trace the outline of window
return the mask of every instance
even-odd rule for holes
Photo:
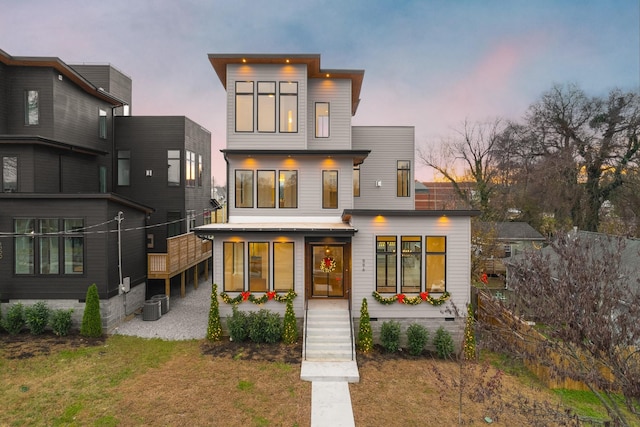
[[[294,242],[273,242],[273,258],[274,282],[273,291],[286,291],[294,289]]]
[[[354,197],[360,197],[360,165],[357,165],[353,167],[353,193]]]
[[[211,224],[212,223],[211,216],[211,210],[209,209],[205,209],[203,212],[203,225]]]
[[[297,208],[297,171],[279,171],[279,208]]]
[[[25,125],[39,125],[39,92],[36,90],[26,90],[25,93]]]
[[[195,187],[196,177],[196,164],[195,153],[186,149],[186,162],[185,166],[186,170],[186,176],[185,187]]]
[[[102,193],[106,193],[107,191],[107,170],[106,166],[99,166],[99,192]]]
[[[397,197],[409,197],[410,179],[410,161],[397,161]]]
[[[280,82],[280,133],[294,133],[298,131],[297,123],[298,107],[298,82]]]
[[[202,155],[198,155],[198,160],[197,179],[197,183],[198,187],[202,187],[203,183],[203,159]]]
[[[99,136],[102,140],[107,138],[107,111],[102,109],[99,109]]]
[[[118,150],[117,154],[118,178],[118,186],[130,186],[130,150]]]
[[[182,230],[181,226],[182,220],[182,216],[180,211],[167,211],[167,237],[173,237],[182,234]]]
[[[259,170],[257,173],[257,208],[275,208],[275,171],[271,171]]]
[[[193,230],[196,226],[196,215],[195,210],[187,210],[186,212],[187,224],[187,228],[186,232],[188,233]]]
[[[249,292],[266,292],[269,288],[269,242],[249,242],[248,246],[249,250]]]
[[[401,236],[401,257],[402,261],[401,270],[401,293],[407,293],[413,292],[418,293],[421,289],[421,270],[422,244],[420,236]]]
[[[235,175],[235,207],[240,208],[253,208],[253,171],[249,170],[236,170]]]
[[[77,232],[84,228],[84,223],[82,219],[65,219],[64,222],[64,274],[80,274],[84,273],[84,238],[82,234]]]
[[[253,105],[254,99],[254,85],[253,81],[237,81],[235,84],[236,97],[235,122],[235,132],[253,132],[254,128],[253,126],[254,120],[254,109]]]
[[[276,122],[276,82],[258,82],[258,103],[257,107],[258,109],[257,113],[258,117],[258,132],[275,132]]]
[[[168,166],[168,186],[180,186],[181,172],[181,155],[180,150],[167,150]]]
[[[446,288],[446,237],[442,236],[426,236],[426,279],[425,283],[427,292],[444,292]]]
[[[7,156],[2,158],[2,192],[17,192],[18,188],[18,158],[13,156]]]
[[[322,199],[322,207],[326,209],[329,208],[338,208],[338,171],[333,170],[331,171],[322,171],[323,176]]]
[[[224,292],[240,292],[244,290],[244,242],[223,242],[224,286]]]
[[[58,235],[59,229],[59,219],[41,219],[39,222],[39,233],[41,234],[39,238],[39,274],[59,274],[59,239]]]
[[[379,292],[383,292],[396,293],[396,288],[397,273],[396,236],[378,236],[376,239],[376,290]]]
[[[35,238],[33,235],[35,232],[35,219],[14,219],[14,232],[16,236],[14,239],[14,246],[15,262],[14,266],[15,274],[34,274],[34,250]]]
[[[316,122],[315,129],[315,138],[325,138],[329,137],[329,103],[325,102],[316,102],[315,105],[315,118]]]

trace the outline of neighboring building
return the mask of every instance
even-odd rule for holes
[[[110,329],[143,304],[146,297],[147,269],[147,248],[149,244],[148,226],[167,222],[166,216],[155,218],[156,213],[166,208],[186,214],[193,210],[196,222],[189,225],[203,224],[210,191],[210,134],[185,118],[149,118],[153,123],[144,122],[146,118],[122,117],[130,112],[132,79],[110,65],[69,65],[57,58],[41,57],[14,57],[0,50],[0,249],[0,301],[4,304],[22,302],[26,304],[44,300],[53,308],[73,308],[76,321],[81,319],[88,285],[96,283],[101,301],[101,311],[105,329]],[[180,153],[180,160],[184,165],[185,153],[191,150],[202,158],[202,186],[188,187],[184,173],[179,174],[180,190],[166,184],[166,148],[164,142]],[[173,125],[175,139],[161,138],[154,127],[158,123]],[[165,186],[149,184],[156,178],[144,176],[144,169],[162,170]],[[161,231],[155,241],[161,248],[165,233]],[[132,154],[127,160],[120,154],[125,148]],[[125,174],[130,183],[128,187],[120,185]],[[161,159],[157,155],[160,146],[165,150]],[[131,288],[124,294],[121,283]],[[151,199],[150,194],[159,194],[161,198]],[[126,173],[121,167],[126,164],[130,165]],[[119,132],[128,137],[120,139]]]
[[[351,119],[357,110],[364,71],[320,69],[320,55],[268,55],[210,54],[209,59],[227,93],[227,146],[222,151],[227,163],[227,192],[228,222],[196,227],[196,234],[213,240],[214,280],[227,298],[249,297],[248,292],[260,297],[269,292],[284,293],[293,289],[297,294],[293,307],[300,318],[308,300],[337,299],[349,301],[357,320],[362,302],[366,297],[374,330],[378,330],[383,321],[393,319],[406,323],[418,321],[433,329],[442,324],[455,334],[462,330],[452,315],[427,302],[419,304],[381,304],[372,294],[387,302],[405,296],[413,302],[447,299],[463,310],[470,299],[470,218],[479,212],[468,210],[416,210],[414,181],[415,161],[414,127],[404,126],[352,126]],[[270,301],[267,308],[284,312],[284,304]],[[221,316],[231,313],[230,304],[221,304]],[[241,309],[253,310],[252,304],[244,304]]]
[[[472,200],[475,196],[475,184],[470,182],[462,182],[457,184],[465,196],[464,200],[456,190],[453,183],[447,181],[445,182],[416,182],[416,209],[437,210],[462,209],[468,209]]]

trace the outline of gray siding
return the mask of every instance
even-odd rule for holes
[[[101,88],[113,95],[125,101],[130,105],[132,100],[132,82],[131,78],[112,66],[107,64],[101,65],[95,64],[91,65],[87,64],[74,64],[70,66],[96,87]],[[122,115],[120,107],[117,114]]]
[[[39,135],[44,137],[53,138],[54,134],[53,100],[54,96],[53,87],[53,82],[54,74],[52,69],[44,68],[18,67],[10,67],[7,77],[10,81],[8,104],[10,106],[7,121],[7,133],[18,135]],[[39,123],[36,125],[25,125],[25,90],[39,90]]]
[[[315,149],[351,149],[351,80],[345,79],[309,79],[307,126],[308,132],[308,148]],[[329,138],[315,138],[315,106],[316,102],[329,102],[330,106],[329,115],[330,119]]]
[[[0,134],[7,134],[8,119],[10,90],[9,77],[9,68],[1,62],[0,65]]]

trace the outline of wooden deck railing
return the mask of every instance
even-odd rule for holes
[[[212,248],[211,241],[206,240],[202,240],[193,233],[188,233],[167,239],[167,253],[152,253],[148,254],[148,271],[147,275],[148,279],[165,279],[165,294],[170,297],[170,279],[176,275],[181,274],[181,296],[185,297],[185,272],[192,267],[195,269],[194,276],[194,289],[198,287],[198,265],[202,262],[208,260],[212,255]],[[205,275],[208,275],[208,263],[205,263]]]

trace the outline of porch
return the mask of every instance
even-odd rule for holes
[[[198,288],[198,268],[200,263],[207,260],[212,257],[212,245],[210,240],[202,240],[193,233],[188,233],[173,237],[167,239],[167,253],[152,253],[148,254],[148,264],[147,279],[163,279],[165,283],[165,293],[169,298],[170,294],[170,282],[171,278],[180,274],[181,276],[181,297],[185,298],[185,272],[194,267],[194,289]],[[204,271],[205,277],[208,277],[209,271],[209,265],[207,261],[204,264]]]

